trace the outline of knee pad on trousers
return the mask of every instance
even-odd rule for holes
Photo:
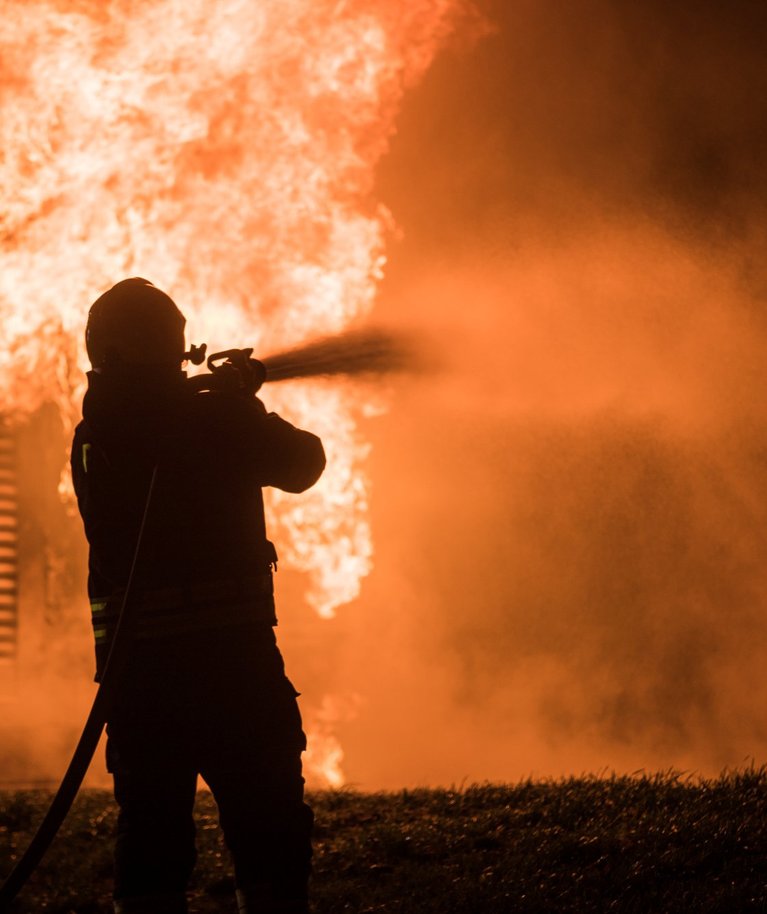
[[[114,914],[187,914],[188,908],[185,894],[176,892],[153,895],[130,896],[114,900]]]

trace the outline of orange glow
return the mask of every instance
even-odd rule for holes
[[[316,335],[336,332],[370,312],[382,272],[390,215],[371,195],[374,166],[386,149],[402,93],[424,72],[451,26],[458,0],[223,0],[215,4],[198,0],[22,3],[1,3],[0,68],[2,91],[0,190],[4,204],[0,220],[0,315],[5,333],[0,365],[5,377],[0,400],[3,413],[18,420],[53,399],[69,427],[76,419],[87,365],[82,338],[87,306],[100,292],[124,276],[144,275],[169,292],[187,315],[189,339],[219,348],[248,344],[264,355]],[[271,528],[286,566],[308,573],[308,600],[321,616],[330,617],[338,605],[354,598],[371,566],[372,547],[367,517],[366,445],[355,428],[360,392],[342,386],[301,382],[267,393],[269,406],[322,435],[330,460],[322,483],[299,500],[276,493],[269,505]],[[331,748],[327,761],[313,761],[331,783],[341,783],[337,749]]]

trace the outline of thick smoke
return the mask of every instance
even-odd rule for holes
[[[379,176],[379,190],[404,232],[392,255],[380,313],[425,334],[446,365],[442,375],[393,388],[391,413],[372,422],[376,569],[360,604],[341,617],[350,630],[342,680],[361,694],[360,716],[343,732],[351,780],[372,786],[516,777],[526,774],[674,766],[708,772],[766,755],[763,667],[766,654],[767,411],[763,404],[767,334],[764,318],[767,144],[762,101],[767,90],[767,11],[762,3],[627,4],[614,0],[488,4],[495,31],[471,51],[444,55],[406,103],[397,140]]]
[[[761,392],[765,386],[767,272],[763,260],[767,206],[767,139],[762,110],[767,88],[767,12],[762,2],[625,3],[620,0],[496,0],[482,5],[495,30],[475,45],[446,51],[406,99],[390,154],[379,170],[377,196],[390,207],[404,237],[392,246],[377,318],[419,333],[444,369],[426,379],[393,380],[390,413],[369,419],[363,432],[372,440],[374,571],[357,600],[329,623],[316,618],[302,600],[307,581],[279,570],[280,640],[307,709],[334,695],[312,719],[315,731],[340,734],[349,779],[366,787],[515,778],[519,775],[677,766],[710,772],[767,754],[762,670],[767,650],[765,543],[767,524],[767,437]],[[57,647],[57,666],[75,680],[65,708],[42,677],[35,695],[24,690],[20,721],[52,721],[28,730],[40,758],[65,759],[87,706],[92,661],[86,620]],[[2,776],[50,777],[61,765],[27,768],[27,748],[5,745]],[[38,614],[59,603],[59,582],[39,582]],[[63,512],[60,504],[23,505],[25,516]],[[251,233],[242,232],[242,262],[252,257]],[[22,466],[46,449],[30,439]],[[81,602],[84,582],[60,585]],[[49,468],[48,491],[54,500],[58,468]],[[54,516],[56,527],[71,532],[74,521]],[[77,567],[84,569],[83,543],[77,539]],[[28,621],[43,638],[50,627]]]

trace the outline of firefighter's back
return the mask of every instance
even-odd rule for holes
[[[115,910],[121,912],[180,914],[186,910],[185,890],[195,859],[192,809],[198,774],[203,775],[218,801],[225,837],[233,858],[241,911],[305,912],[311,851],[311,810],[304,804],[300,754],[306,746],[294,690],[286,675],[274,634],[275,617],[272,580],[277,555],[266,536],[261,488],[270,484],[297,493],[314,483],[325,465],[320,439],[267,412],[256,398],[194,389],[179,370],[183,354],[183,318],[169,298],[142,279],[121,282],[95,303],[89,319],[88,350],[94,366],[72,449],[73,480],[90,547],[89,581],[98,671],[103,667],[123,604],[128,618],[119,635],[130,637],[130,656],[117,684],[108,723],[108,761],[120,810],[115,855]],[[142,359],[136,322],[155,334],[150,361]]]

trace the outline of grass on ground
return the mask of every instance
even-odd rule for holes
[[[624,777],[590,777],[469,787],[461,790],[409,790],[396,793],[363,794],[348,790],[318,792],[310,797],[317,818],[313,891],[316,914],[556,914],[698,914],[748,914],[767,911],[767,772],[753,769],[702,782],[676,774]],[[12,909],[20,914],[105,914],[110,911],[111,841],[117,812],[110,794],[104,791],[82,792],[49,853]],[[190,910],[196,914],[235,911],[229,863],[217,824],[215,805],[208,792],[199,792],[196,810],[200,856],[190,892]],[[43,791],[0,792],[0,878],[9,872],[13,857],[24,850],[51,797]]]

